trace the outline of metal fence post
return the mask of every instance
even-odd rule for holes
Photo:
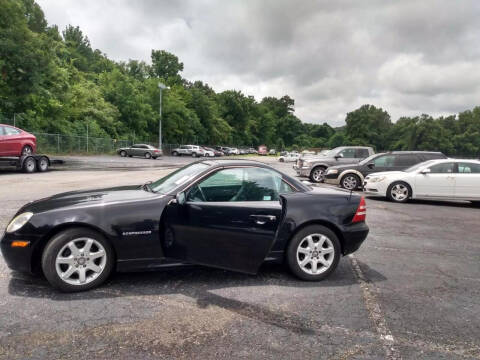
[[[57,134],[57,151],[59,154],[60,150],[60,134]]]

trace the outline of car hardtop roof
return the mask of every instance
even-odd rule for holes
[[[385,154],[434,154],[445,155],[441,152],[435,151],[390,151]]]
[[[211,166],[217,166],[244,165],[248,165],[265,166],[269,167],[269,165],[263,162],[254,160],[240,159],[214,159],[210,160],[200,160],[199,162],[207,164]]]

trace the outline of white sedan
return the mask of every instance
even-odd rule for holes
[[[295,162],[300,158],[300,154],[298,153],[288,153],[284,155],[279,157],[279,162]]]
[[[365,179],[364,184],[364,192],[370,195],[376,195],[386,197],[391,201],[400,202],[406,202],[410,199],[455,200],[463,200],[470,201],[475,204],[480,204],[480,161],[475,160],[447,159],[432,160],[421,163],[402,171],[381,172],[368,175]]]

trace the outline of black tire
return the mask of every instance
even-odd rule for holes
[[[471,201],[472,205],[477,206],[475,207],[480,207],[480,201]]]
[[[127,155],[126,151],[122,150],[123,151],[119,151],[121,152],[119,153],[121,157],[126,157]]]
[[[337,267],[341,256],[341,246],[338,238],[333,231],[326,227],[321,225],[311,225],[302,229],[295,234],[288,245],[287,252],[287,263],[290,269],[295,276],[303,280],[312,281],[319,281],[328,277]],[[333,253],[326,255],[330,264],[324,271],[317,274],[311,274],[304,271],[298,262],[297,255],[297,250],[304,241],[307,236],[312,234],[321,234],[329,239],[334,249]]]
[[[326,170],[327,169],[323,166],[318,166],[314,168],[313,168],[309,176],[310,180],[315,183],[320,183],[324,181],[324,177]]]
[[[34,158],[29,156],[30,157],[25,158],[23,162],[22,167],[23,172],[28,173],[34,173],[37,169],[37,164]]]
[[[49,166],[49,162],[47,157],[43,156],[37,160],[37,168],[39,172],[45,172],[48,170]]]
[[[405,182],[401,181],[398,181],[394,182],[388,186],[386,195],[388,200],[399,203],[405,203],[409,201],[412,195],[412,190],[410,186],[410,185]],[[400,196],[400,192],[398,192],[398,195],[394,195],[393,192],[395,187],[397,187],[398,185],[400,191],[401,188],[403,195],[405,196]]]
[[[192,157],[195,157],[193,158],[197,157],[197,153],[193,152],[192,153]]]
[[[352,173],[348,173],[343,176],[340,182],[340,186],[345,189],[350,190],[355,190],[359,188],[361,184],[361,181],[358,175]]]
[[[84,291],[95,287],[101,284],[108,278],[112,271],[115,263],[114,252],[109,242],[100,234],[90,229],[77,227],[65,230],[52,237],[47,244],[42,254],[41,264],[44,275],[52,286],[64,292],[73,292]],[[91,281],[84,284],[73,285],[68,283],[61,279],[56,270],[56,258],[60,250],[70,241],[76,239],[84,237],[90,238],[97,241],[104,247],[106,255],[106,262],[103,270],[98,277]]]
[[[24,156],[33,155],[33,150],[31,146],[27,145],[26,145],[22,148],[21,152],[21,156]]]
[[[172,156],[178,156],[178,152],[174,151],[172,152]]]
[[[132,157],[134,155],[128,155],[128,157]]]
[[[150,159],[152,157],[151,153],[147,152],[144,154],[144,156],[146,159]]]
[[[158,158],[156,156],[152,156],[152,159],[155,160]]]
[[[281,159],[280,157],[279,162],[285,162],[285,161],[282,157]]]

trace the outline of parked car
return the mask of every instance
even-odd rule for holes
[[[224,156],[224,153],[221,151],[208,147],[204,147],[205,150],[210,152],[214,154],[212,155],[216,157]]]
[[[277,153],[275,149],[270,149],[269,151],[269,155],[277,155]]]
[[[27,132],[21,129],[8,125],[0,124],[0,156],[15,156],[13,157],[31,155],[35,153],[36,149],[36,138],[34,135]]]
[[[339,185],[344,188],[350,190],[354,190],[362,186],[365,176],[375,172],[403,170],[417,164],[428,160],[439,159],[447,159],[445,155],[439,152],[411,151],[394,151],[394,152],[375,154],[361,161],[357,164],[342,165],[329,167],[325,176],[325,182],[330,184]]]
[[[268,148],[264,145],[262,145],[258,147],[258,155],[260,155],[264,156],[268,154],[267,149]]]
[[[448,200],[465,200],[470,201],[476,205],[480,205],[480,161],[476,160],[450,159],[442,159],[440,160],[432,160],[417,164],[403,171],[387,172],[379,172],[368,175],[365,179],[364,184],[364,192],[370,195],[386,197],[391,201],[403,203],[413,199]]]
[[[197,145],[183,145],[178,148],[173,149],[171,152],[172,156],[179,156],[186,155],[194,157],[198,157],[205,156],[205,150],[201,147]]]
[[[286,153],[286,154],[279,157],[279,162],[295,162],[300,158],[300,154],[296,153]]]
[[[229,161],[209,160],[190,164],[154,182],[135,186],[71,192],[56,195],[24,205],[9,223],[0,244],[4,259],[11,269],[26,272],[41,270],[51,285],[63,291],[80,291],[90,289],[104,282],[113,270],[124,271],[155,268],[183,264],[196,264],[255,274],[264,261],[286,262],[294,274],[301,279],[312,281],[325,279],[335,270],[341,257],[357,250],[365,239],[369,230],[365,222],[366,206],[362,196],[334,189],[312,189],[301,182],[259,162],[243,160]]]
[[[253,148],[249,148],[248,151],[249,154],[256,154],[259,152]]]
[[[302,156],[310,156],[315,155],[317,154],[313,151],[308,150],[304,150],[301,152]]]
[[[155,147],[147,144],[135,144],[130,147],[119,148],[116,153],[123,157],[129,156],[130,157],[136,156],[143,157],[147,159],[155,159],[163,155],[163,151]]]
[[[239,155],[240,153],[239,149],[237,148],[230,148],[231,150],[232,155]]]
[[[352,146],[343,146],[332,149],[323,155],[318,155],[307,158],[302,158],[298,159],[296,164],[292,167],[296,170],[298,176],[309,177],[311,181],[316,183],[323,182],[326,171],[328,167],[337,165],[358,163],[360,161],[375,153],[372,147]]]

